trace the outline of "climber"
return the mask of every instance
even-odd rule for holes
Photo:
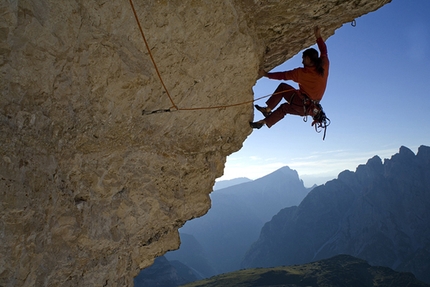
[[[266,102],[266,107],[255,105],[256,109],[262,113],[265,118],[256,122],[249,122],[252,128],[260,129],[262,126],[266,125],[270,128],[287,114],[303,116],[311,115],[314,119],[312,125],[321,120],[320,118],[323,113],[319,103],[322,98],[326,88],[329,70],[329,62],[325,43],[321,36],[320,29],[317,25],[314,29],[316,41],[321,54],[318,58],[318,52],[315,48],[310,48],[304,51],[302,57],[303,68],[297,68],[289,71],[269,73],[263,70],[259,70],[259,76],[264,76],[270,79],[283,80],[292,80],[300,85],[298,90],[285,83],[281,83]],[[280,105],[276,110],[272,111],[280,102],[284,98],[287,102]]]

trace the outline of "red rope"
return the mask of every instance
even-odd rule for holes
[[[178,108],[174,102],[166,86],[165,85],[157,66],[153,56],[150,49],[147,41],[142,28],[138,17],[132,0],[129,0],[130,4],[132,9],[137,23],[141,34],[147,49],[150,57],[152,61],[154,67],[156,71],[162,85],[170,100],[172,104],[175,109],[179,109]]]
[[[138,26],[148,52],[159,79],[165,91],[169,98],[173,108],[176,110],[201,110],[216,109],[220,109],[230,107],[238,106],[255,102],[256,101],[270,96],[274,94],[267,95],[253,100],[238,103],[234,104],[224,105],[205,107],[185,108],[181,108],[177,107],[172,98],[166,86],[165,85],[157,66],[145,36],[142,28],[137,14],[132,0],[129,0],[132,10]],[[171,109],[166,110],[160,110],[152,112],[146,112],[142,114],[150,114],[155,113],[160,111],[163,112],[171,111]],[[289,91],[289,90],[285,90],[284,92]],[[289,89],[294,90],[296,89]]]

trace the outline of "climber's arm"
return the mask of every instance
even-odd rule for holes
[[[324,56],[325,57],[326,57],[328,52],[327,51],[327,47],[323,39],[322,38],[320,29],[317,25],[314,29],[315,39],[316,37],[316,42],[320,51],[320,57]]]
[[[320,28],[321,27],[317,26],[315,28],[314,26],[314,31],[315,37],[316,39],[321,38],[321,33]]]
[[[297,82],[298,80],[300,71],[298,71],[302,68],[297,68],[289,71],[277,72],[268,73],[263,70],[260,70],[259,72],[259,76],[262,77],[266,77],[270,79],[281,80],[292,80]]]

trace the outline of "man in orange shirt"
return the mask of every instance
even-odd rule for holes
[[[250,122],[251,127],[259,129],[266,124],[269,128],[283,118],[286,114],[290,114],[304,116],[308,115],[315,116],[315,105],[319,103],[322,98],[326,88],[329,70],[329,64],[327,48],[321,36],[320,27],[315,27],[314,31],[317,44],[321,54],[318,58],[318,51],[312,48],[305,50],[302,55],[304,68],[297,68],[289,71],[283,72],[268,73],[261,69],[258,75],[268,77],[269,79],[286,80],[292,80],[299,84],[299,91],[285,83],[281,83],[266,103],[267,107],[254,106],[264,115],[265,119],[255,122]],[[283,104],[272,112],[272,111],[280,102],[283,98],[288,102]]]

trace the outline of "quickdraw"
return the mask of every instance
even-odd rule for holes
[[[162,109],[154,110],[150,111],[142,110],[142,115],[147,115],[161,113],[165,113],[175,111],[170,108],[168,109]]]
[[[327,128],[330,124],[331,123],[329,118],[328,118],[323,110],[321,105],[318,103],[316,103],[315,105],[316,107],[313,111],[318,110],[316,114],[314,113],[313,117],[313,121],[311,125],[315,127],[315,131],[318,133],[319,133],[323,130],[324,130],[323,139],[324,140],[326,136],[326,132]]]

